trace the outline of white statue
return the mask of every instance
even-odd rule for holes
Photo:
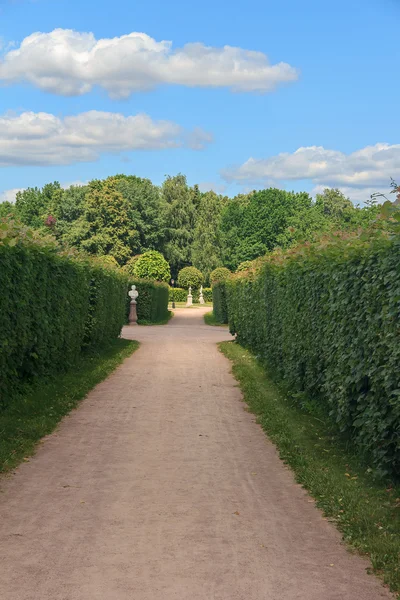
[[[199,302],[200,304],[204,304],[205,303],[203,295],[203,287],[201,284],[199,298]]]
[[[131,289],[128,293],[131,299],[131,303],[136,304],[136,299],[138,296],[139,295],[135,285],[133,285],[132,284]]]
[[[137,323],[137,316],[136,299],[139,295],[135,285],[131,285],[131,289],[128,293],[128,294],[131,299],[130,303],[129,320],[129,325],[136,325]]]
[[[193,302],[192,295],[192,289],[190,285],[189,290],[189,292],[187,298],[187,303],[186,305],[187,307],[192,306]]]

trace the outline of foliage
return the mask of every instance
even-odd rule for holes
[[[400,486],[388,486],[380,480],[376,481],[361,459],[343,444],[336,431],[311,402],[301,409],[284,387],[276,385],[255,356],[236,343],[224,342],[220,346],[223,353],[233,361],[233,373],[240,384],[245,400],[268,436],[277,447],[281,458],[293,469],[297,482],[304,486],[316,500],[317,505],[336,525],[349,545],[370,558],[374,569],[394,591],[400,592],[400,574],[398,557],[400,552],[400,516],[398,508]]]
[[[174,300],[176,302],[186,302],[188,293],[188,290],[183,288],[174,288],[170,287],[169,292],[169,298],[170,302]],[[212,288],[203,288],[203,297],[205,302],[210,303],[212,302]],[[192,293],[194,303],[199,303],[199,290],[193,290]]]
[[[204,279],[203,275],[197,268],[193,267],[186,267],[179,271],[178,278],[178,285],[183,288],[188,290],[190,286],[194,290],[199,289]]]
[[[222,264],[221,242],[220,235],[220,226],[221,214],[224,204],[224,200],[212,191],[203,194],[198,207],[196,226],[194,232],[192,251],[192,259],[193,265],[199,269],[204,275],[205,282],[208,283],[211,271]]]
[[[221,324],[228,324],[228,314],[227,299],[226,282],[221,281],[221,282],[214,284],[212,288],[213,298],[213,313],[216,321]]]
[[[102,264],[60,254],[54,241],[17,224],[4,222],[0,226],[0,344],[0,407],[10,403],[26,384],[41,376],[47,376],[67,370],[77,363],[84,348],[100,347],[118,336],[125,319],[127,281],[115,268],[107,268]]]
[[[158,282],[153,280],[137,279],[130,279],[129,285],[135,284],[138,292],[137,305],[137,315],[139,324],[154,324],[167,321],[169,319],[168,302],[169,287],[166,283]],[[126,317],[128,317],[129,311],[129,297],[126,304],[127,308]]]
[[[104,255],[109,254],[115,258],[120,265],[124,264],[133,254],[137,253],[139,245],[139,233],[133,229],[129,212],[129,204],[118,189],[118,179],[111,177],[103,181],[94,180],[89,184],[85,205],[85,211],[82,218],[83,236],[80,240],[79,246],[90,254]]]
[[[277,252],[265,258],[258,271],[236,276],[227,282],[230,327],[240,343],[250,348],[297,392],[313,399],[324,407],[343,433],[352,438],[359,451],[369,456],[375,468],[382,473],[400,474],[400,396],[398,369],[400,355],[399,334],[400,238],[394,233],[391,240],[383,235],[342,236],[333,240],[325,239],[314,245],[303,245],[287,253]],[[394,217],[393,228],[399,224]]]
[[[236,273],[241,272],[248,270],[251,266],[252,265],[252,261],[243,261],[243,262],[239,264],[236,270]]]
[[[191,191],[187,184],[186,178],[183,174],[179,174],[174,177],[167,177],[162,186],[162,196],[164,204],[165,236],[163,252],[171,267],[173,277],[176,278],[177,274],[182,268],[191,264],[193,236],[196,218],[196,208],[194,202],[196,198],[195,194]]]
[[[128,274],[128,275],[133,276],[134,274],[134,267],[136,263],[141,256],[142,255],[138,254],[130,258],[125,264],[122,268],[122,271]]]
[[[218,267],[210,273],[210,279],[212,284],[223,282],[227,280],[230,276],[231,274],[230,270],[225,267]]]
[[[34,385],[27,387],[21,395],[0,412],[0,473],[9,471],[17,466],[22,460],[33,452],[37,443],[42,437],[51,433],[62,418],[72,410],[87,394],[92,388],[103,380],[126,358],[138,348],[138,342],[117,338],[104,348],[93,350],[84,354],[74,366],[64,374],[58,374],[51,377],[37,379]]]
[[[150,250],[141,255],[136,259],[135,259],[131,268],[132,275],[135,277],[145,279],[151,279],[151,280],[168,282],[171,277],[170,269],[168,263],[162,254],[154,250]]]
[[[128,203],[129,209],[128,209],[130,225],[132,229],[136,231],[138,235],[138,253],[143,253],[150,249],[161,251],[165,235],[165,216],[162,197],[159,188],[152,183],[149,179],[143,179],[135,176],[117,175],[115,178],[117,182],[117,189]]]

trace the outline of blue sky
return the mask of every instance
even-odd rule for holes
[[[0,0],[0,198],[12,197],[12,190],[56,180],[67,183],[105,177],[118,172],[140,175],[160,184],[166,174],[186,173],[190,184],[198,183],[233,195],[243,190],[272,185],[289,189],[316,191],[329,186],[339,187],[357,203],[376,190],[387,191],[390,177],[400,178],[399,48],[400,0],[338,0],[329,4],[315,0],[260,0],[189,3],[178,0],[148,2],[53,0]],[[133,32],[145,34],[143,38],[120,38]],[[140,40],[140,51],[132,47],[132,40]],[[159,44],[165,40],[172,43],[171,47]],[[223,50],[226,45],[240,50]]]

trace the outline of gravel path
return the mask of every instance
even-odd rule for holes
[[[216,342],[231,338],[225,329],[203,325],[203,309],[179,309],[168,326],[124,328],[124,336],[140,340],[143,346],[94,391],[41,445],[36,456],[0,484],[0,599],[7,600],[372,600],[393,598],[377,579],[366,574],[368,563],[346,551],[336,530],[323,517],[283,464],[250,413],[246,412],[228,362],[217,350]]]

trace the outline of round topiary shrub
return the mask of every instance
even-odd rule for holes
[[[190,287],[194,289],[198,289],[203,282],[204,278],[203,274],[197,268],[193,267],[185,267],[179,272],[178,277],[178,285],[186,290]]]
[[[236,270],[236,273],[245,271],[249,269],[252,265],[253,264],[252,261],[243,261],[243,262],[239,264]]]
[[[141,256],[142,255],[138,254],[130,258],[127,262],[122,268],[123,271],[132,276],[134,276],[134,266],[138,260]]]
[[[218,267],[211,272],[210,276],[210,280],[211,284],[213,284],[221,282],[226,281],[231,274],[231,271],[225,267]]]
[[[130,274],[135,277],[140,278],[168,282],[171,277],[170,268],[168,263],[162,254],[154,250],[150,250],[139,256],[134,262],[131,268],[132,272]]]

